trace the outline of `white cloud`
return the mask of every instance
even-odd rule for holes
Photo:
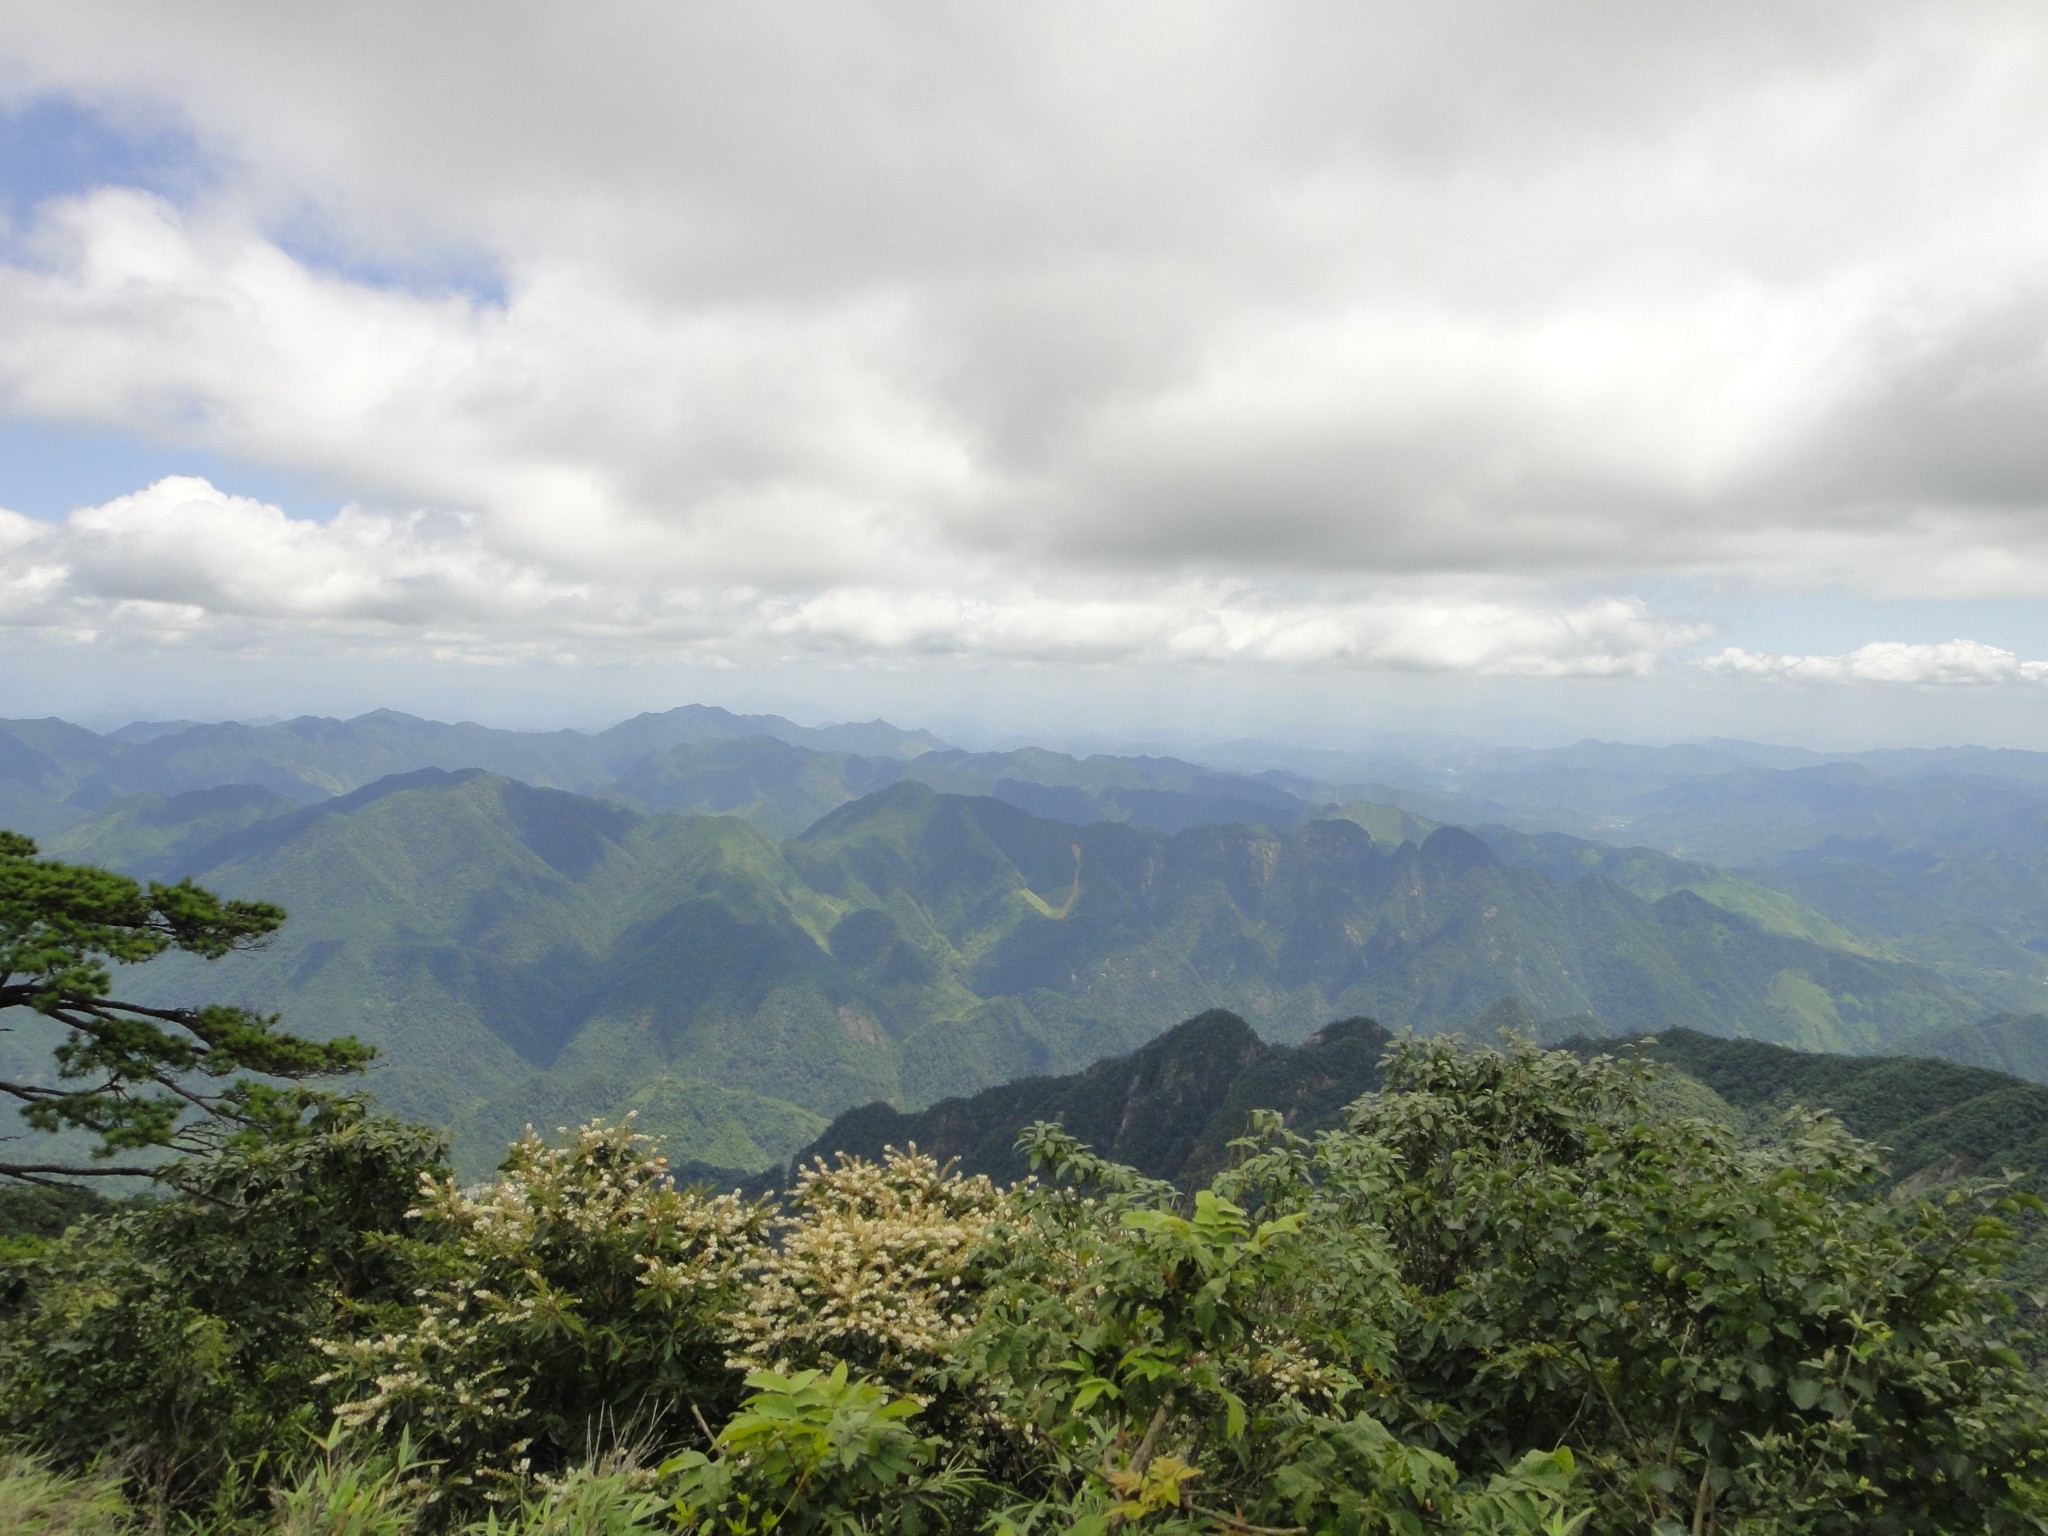
[[[326,523],[288,518],[278,507],[222,493],[202,478],[173,477],[100,506],[80,508],[57,524],[0,512],[0,539],[9,573],[23,576],[0,594],[0,623],[60,626],[81,632],[173,632],[200,637],[266,625],[308,630],[349,625],[431,635],[448,626],[488,624],[548,626],[551,610],[571,610],[588,592],[496,555],[481,544],[473,519],[425,515],[379,516],[348,507]]]
[[[1264,594],[1188,583],[1143,597],[1024,595],[982,598],[841,588],[773,614],[765,627],[772,635],[861,653],[955,653],[1006,659],[1377,668],[1542,676],[1638,674],[1650,671],[1668,654],[1706,637],[1712,627],[1660,618],[1636,600],[1604,599],[1566,608],[1431,596],[1389,595],[1376,600],[1276,602]]]
[[[731,555],[736,525],[764,527],[750,558],[793,544],[857,561],[874,529],[1019,544],[1051,560],[1220,558],[1373,570],[1760,564],[1757,542],[1790,527],[1834,530],[1842,547],[1928,508],[1981,502],[1939,409],[1985,384],[1971,368],[1996,354],[2019,417],[1997,434],[2000,454],[2026,459],[2025,405],[2048,398],[2022,360],[2041,355],[2048,110],[2035,88],[2048,29],[2021,7],[1987,7],[1965,26],[1903,8],[1728,14],[1669,33],[1604,12],[1540,19],[1510,5],[1428,22],[1403,9],[1138,8],[1113,28],[1093,8],[1057,5],[934,23],[892,5],[848,6],[830,27],[627,12],[565,26],[552,8],[505,7],[493,50],[471,49],[463,23],[411,13],[400,32],[231,4],[172,19],[147,6],[79,4],[25,23],[18,66],[49,85],[169,99],[238,170],[206,214],[105,197],[53,212],[35,273],[17,273],[4,317],[16,409],[195,429],[234,451],[318,466],[393,500],[479,509],[586,547]],[[311,274],[261,235],[281,199],[320,208],[344,248],[474,243],[509,276],[503,312]],[[2038,506],[2048,465],[2014,487]],[[1937,424],[1901,437],[1897,411]]]
[[[202,478],[176,477],[52,523],[0,512],[0,623],[107,642],[353,646],[482,660],[670,652],[704,658],[965,656],[1005,661],[1443,670],[1519,675],[1636,674],[1711,632],[1709,626],[1659,617],[1637,600],[1606,598],[1564,607],[1442,590],[1280,593],[1245,583],[1186,580],[1167,586],[1102,580],[1047,589],[988,570],[958,573],[947,587],[838,585],[797,593],[711,582],[666,583],[657,571],[599,581],[491,547],[479,517],[379,515],[352,506],[325,523],[287,517],[278,507],[223,493]]]
[[[1973,641],[1959,639],[1940,643],[1872,642],[1842,655],[1799,655],[1755,653],[1733,646],[1703,661],[1709,670],[1733,676],[1838,684],[1871,683],[1947,686],[2048,682],[2048,661],[2026,661],[2007,650]]]
[[[1698,578],[1759,590],[2037,597],[2048,579],[2048,118],[2048,17],[2032,6],[1713,6],[1680,15],[1595,7],[1179,4],[926,10],[877,0],[808,13],[502,4],[482,49],[468,17],[437,7],[76,3],[11,18],[0,95],[55,91],[183,121],[212,158],[211,190],[182,204],[117,186],[46,204],[0,260],[0,414],[104,426],[306,473],[354,500],[331,524],[161,484],[43,531],[8,528],[0,600],[18,624],[265,644],[327,631],[489,655],[633,647],[1581,674],[1652,672],[1712,632],[1626,597]],[[1757,658],[1731,650],[1712,665],[1731,674],[1878,676],[1855,658]],[[468,265],[502,275],[503,301],[370,274]]]
[[[376,288],[311,270],[234,219],[191,216],[150,195],[106,190],[53,207],[37,232],[38,266],[0,268],[0,397],[15,411],[192,438],[256,461],[307,466],[388,504],[436,506],[485,517],[505,544],[598,571],[657,569],[769,581],[839,575],[900,552],[954,496],[965,472],[959,447],[932,434],[886,376],[893,322],[887,305],[859,304],[812,315],[645,311],[609,289],[601,273],[536,275],[508,308]]]

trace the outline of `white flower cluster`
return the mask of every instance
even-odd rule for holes
[[[752,1259],[752,1297],[732,1321],[735,1366],[784,1370],[842,1363],[908,1388],[929,1377],[974,1319],[977,1249],[1009,1197],[985,1176],[963,1177],[912,1146],[906,1151],[888,1150],[879,1165],[841,1155],[835,1168],[820,1161],[800,1175],[793,1198],[796,1215],[781,1223],[780,1242]]]
[[[1255,1331],[1253,1341],[1256,1351],[1247,1364],[1249,1382],[1274,1399],[1290,1402],[1313,1412],[1332,1412],[1357,1386],[1356,1378],[1348,1372],[1319,1360],[1302,1342],[1281,1329],[1262,1327]]]
[[[512,1148],[502,1180],[469,1189],[450,1181],[424,1181],[422,1203],[413,1213],[444,1233],[455,1261],[441,1284],[418,1292],[416,1313],[406,1325],[369,1337],[322,1345],[334,1365],[322,1380],[344,1383],[358,1394],[338,1409],[339,1423],[383,1436],[404,1426],[459,1464],[493,1480],[516,1480],[528,1472],[533,1392],[544,1363],[582,1350],[629,1349],[641,1339],[659,1350],[673,1336],[694,1331],[714,1361],[725,1346],[722,1319],[734,1309],[743,1272],[767,1234],[768,1210],[730,1195],[711,1197],[675,1187],[653,1140],[622,1124],[591,1123],[551,1146],[531,1131]],[[469,1482],[470,1472],[452,1470],[455,1481]]]

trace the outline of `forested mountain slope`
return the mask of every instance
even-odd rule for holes
[[[1476,747],[1425,761],[1394,754],[1361,757],[1349,766],[1373,781],[1356,792],[1444,822],[1511,827],[1525,834],[1571,834],[1613,845],[1633,845],[1723,868],[1819,911],[1866,946],[1928,965],[1997,1009],[2036,1012],[2048,996],[2048,754],[1969,747],[1828,754],[1723,741],[1657,748],[1585,741],[1569,748],[1531,752]],[[1322,771],[1340,775],[1346,763],[1328,759]]]
[[[1035,1121],[1056,1122],[1101,1155],[1161,1178],[1203,1180],[1228,1161],[1230,1140],[1244,1132],[1251,1109],[1278,1109],[1303,1134],[1335,1125],[1344,1106],[1379,1086],[1379,1059],[1392,1036],[1374,1021],[1360,1018],[1331,1023],[1296,1046],[1268,1045],[1241,1017],[1216,1009],[1182,1023],[1133,1053],[1094,1063],[1076,1075],[1022,1079],[907,1113],[877,1102],[844,1113],[794,1159],[798,1166],[842,1152],[870,1158],[909,1145],[1006,1182],[1030,1172],[1016,1144],[1020,1133]]]
[[[640,810],[739,816],[775,838],[793,837],[829,811],[900,781],[1001,800],[1038,816],[1080,825],[1109,821],[1173,833],[1213,824],[1260,824],[1286,834],[1333,815],[1357,821],[1382,842],[1422,841],[1439,823],[1479,828],[1503,863],[1538,867],[1554,880],[1596,870],[1650,901],[1684,888],[1775,931],[1929,968],[1990,1011],[2032,1013],[2048,998],[2048,755],[1976,748],[1831,754],[1723,740],[1657,748],[1594,741],[1534,752],[1429,738],[1362,755],[1245,743],[1208,754],[1220,767],[1160,754],[1074,756],[1036,747],[972,753],[880,721],[816,727],[691,704],[596,731],[521,732],[428,721],[386,710],[345,721],[309,717],[261,725],[143,722],[103,735],[55,720],[0,722],[0,822],[43,837],[54,852],[162,874],[200,843],[179,800],[239,788],[240,803],[211,805],[216,824],[275,812],[251,797],[308,805],[420,767],[487,769],[535,785],[609,797]]]
[[[1324,779],[1276,771],[1213,773],[1173,758],[1096,756],[1080,759],[1030,748],[996,755],[933,751],[911,759],[881,759],[835,788],[845,799],[905,776],[949,792],[987,794],[1038,814],[1079,823],[1108,819],[1173,832],[1209,822],[1259,822],[1288,832],[1338,806],[1384,841],[1420,840],[1438,822],[1480,827],[1504,863],[1537,863],[1556,876],[1573,859],[1652,901],[1681,887],[1778,930],[1931,968],[1993,1010],[2032,1012],[2048,994],[2048,755],[1976,748],[1829,754],[1729,741],[1652,748],[1591,741],[1540,753],[1478,748],[1434,767],[1390,757],[1363,762],[1390,782],[1342,783],[1335,754]],[[828,807],[829,796],[746,809],[759,825],[783,836]],[[723,810],[736,807],[670,803],[659,808]]]
[[[1900,1050],[1908,1054],[1929,1056],[2006,1073],[2032,1082],[2048,1084],[2048,1014],[2036,1013],[2028,1015],[1997,1015],[1982,1021],[1914,1035],[1901,1043]]]
[[[1689,1031],[1674,1031],[1644,1040],[1650,1057],[1703,1084],[1727,1104],[1751,1113],[1780,1111],[1797,1106],[1829,1109],[1854,1133],[1888,1148],[1893,1176],[1949,1179],[1971,1173],[2037,1173],[2048,1168],[2048,1088],[2001,1072],[1918,1056],[1853,1057],[1792,1051],[1760,1041],[1731,1041]],[[1583,1049],[1612,1049],[1604,1041]]]
[[[880,1098],[911,1106],[1029,1074],[1068,1071],[1144,1043],[1172,1020],[1227,1006],[1275,1040],[1299,1039],[1331,1016],[1368,1014],[1424,1030],[1467,1024],[1504,997],[1539,1017],[1589,1016],[1615,1031],[1679,1025],[1819,1046],[1864,1048],[1980,1016],[1974,1002],[1927,971],[1764,927],[1684,889],[1647,901],[1595,870],[1579,878],[1503,864],[1475,835],[1450,827],[1389,847],[1349,820],[1312,820],[1290,834],[1250,825],[1203,826],[1173,835],[1111,822],[1079,826],[902,782],[833,811],[797,838],[779,842],[737,818],[657,815],[483,773],[428,770],[251,821],[249,797],[203,796],[185,830],[122,810],[207,885],[281,902],[293,916],[274,948],[208,975],[203,984],[315,1032],[358,1032],[386,1051],[373,1085],[396,1109],[454,1127],[466,1157],[483,1158],[528,1119],[549,1124],[634,1106],[688,1158],[757,1167],[785,1156],[845,1106]],[[197,978],[166,965],[147,980],[170,996]]]
[[[1229,1140],[1244,1133],[1252,1109],[1276,1109],[1303,1135],[1337,1124],[1344,1106],[1380,1087],[1380,1058],[1391,1036],[1370,1019],[1331,1023],[1297,1046],[1268,1045],[1240,1018],[1218,1010],[1186,1021],[1129,1056],[1100,1061],[1078,1074],[1022,1080],[907,1113],[876,1103],[840,1115],[796,1162],[843,1152],[869,1157],[914,1143],[922,1152],[960,1160],[963,1170],[1013,1180],[1028,1171],[1015,1145],[1020,1131],[1037,1120],[1059,1123],[1098,1153],[1160,1178],[1202,1182],[1227,1161]],[[1574,1042],[1582,1053],[1638,1050],[1682,1091],[1673,1103],[1767,1132],[1778,1115],[1796,1108],[1830,1111],[1856,1134],[1886,1148],[1892,1178],[1921,1180],[2006,1172],[2034,1176],[2048,1170],[2048,1088],[2003,1074],[1919,1057],[1859,1057],[1795,1051],[1767,1043],[1676,1030],[1629,1041]]]

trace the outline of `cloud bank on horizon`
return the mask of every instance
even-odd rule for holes
[[[176,174],[89,163],[60,185],[17,188],[0,255],[0,416],[190,447],[339,488],[345,509],[315,518],[181,474],[52,517],[0,512],[0,626],[84,643],[352,650],[451,661],[807,658],[1433,671],[1531,677],[1709,675],[1733,682],[2008,687],[2048,681],[2048,665],[1986,639],[1842,634],[1829,652],[1762,647],[1724,613],[1749,601],[1940,599],[1959,615],[2048,593],[2048,13],[2027,4],[1703,8],[1207,4],[929,8],[862,2],[823,11],[505,4],[480,14],[449,7],[74,4],[22,8],[0,44],[0,110],[73,113],[112,142],[186,145]]]

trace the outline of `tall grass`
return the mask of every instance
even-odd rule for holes
[[[0,1536],[431,1536],[650,1536],[672,1529],[664,1519],[670,1501],[649,1489],[649,1475],[628,1455],[615,1455],[584,1465],[507,1509],[455,1530],[435,1521],[431,1493],[432,1463],[422,1461],[403,1438],[394,1452],[360,1458],[338,1439],[323,1443],[323,1453],[290,1486],[273,1490],[269,1515],[173,1516],[167,1525],[135,1511],[116,1476],[105,1473],[67,1474],[26,1453],[0,1452]]]
[[[320,1444],[322,1453],[291,1487],[276,1490],[272,1497],[276,1509],[275,1536],[413,1536],[420,1528],[430,1492],[427,1480],[436,1465],[420,1459],[408,1435],[402,1435],[391,1453],[360,1457],[338,1429]]]
[[[19,1453],[0,1452],[0,1531],[10,1536],[114,1536],[137,1529],[132,1511],[117,1479],[105,1474],[70,1475],[54,1471],[37,1458]]]

